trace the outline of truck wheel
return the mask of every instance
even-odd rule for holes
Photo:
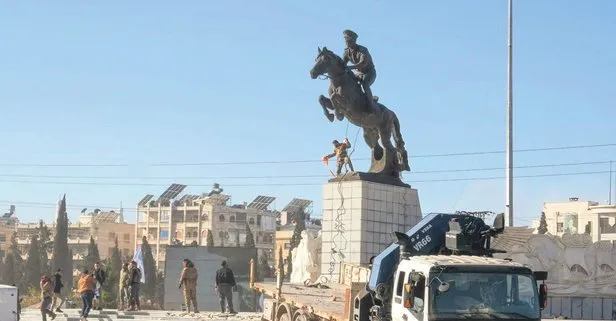
[[[299,309],[294,313],[293,318],[293,320],[291,321],[309,321],[311,320],[310,315],[304,312],[303,310]]]
[[[275,321],[292,321],[293,311],[290,305],[286,303],[280,303],[277,309]]]

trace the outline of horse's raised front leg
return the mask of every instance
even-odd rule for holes
[[[323,95],[319,95],[319,102],[322,107],[324,113],[327,118],[330,122],[334,122],[334,114],[331,113],[327,110],[334,110],[334,108],[331,100]]]

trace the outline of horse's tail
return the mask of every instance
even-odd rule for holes
[[[390,111],[393,128],[392,134],[395,142],[398,153],[399,159],[399,166],[401,171],[410,171],[410,166],[408,163],[408,156],[407,152],[405,148],[405,143],[401,133],[400,124],[399,120],[396,114],[392,111]]]
[[[392,134],[393,134],[397,149],[404,149],[405,143],[402,137],[401,130],[401,128],[399,120],[397,116],[394,112],[390,110],[393,129]]]

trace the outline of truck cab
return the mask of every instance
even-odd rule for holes
[[[417,321],[508,319],[507,320],[541,320],[542,295],[532,270],[518,263],[489,257],[471,256],[433,256],[417,256],[402,260],[399,264],[395,278],[391,306],[392,320]]]
[[[481,218],[459,213],[451,214],[429,214],[407,233],[393,232],[392,237],[395,242],[372,260],[370,278],[364,290],[359,292],[354,301],[353,321],[431,321],[497,319],[520,320],[541,320],[541,311],[547,304],[547,288],[545,283],[538,285],[538,281],[546,281],[548,272],[534,272],[527,266],[507,260],[494,258],[493,253],[504,253],[490,247],[492,238],[498,237],[504,230],[504,214],[498,214],[492,226],[487,226]]]

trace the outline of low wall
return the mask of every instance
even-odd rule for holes
[[[548,306],[544,309],[542,313],[544,317],[553,316],[564,316],[570,319],[585,320],[612,320],[616,319],[616,297],[587,297],[565,296],[551,296],[548,300]]]

